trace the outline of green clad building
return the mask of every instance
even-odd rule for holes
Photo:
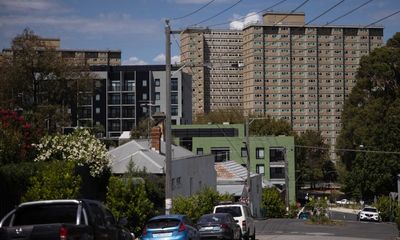
[[[247,159],[246,138],[245,129],[243,124],[205,124],[203,125],[178,125],[172,126],[172,133],[175,138],[175,143],[185,147],[198,155],[204,155],[211,154],[215,155],[215,162],[220,162],[232,160],[246,167]],[[274,185],[283,190],[285,189],[285,182],[286,164],[287,168],[289,193],[289,202],[294,204],[296,200],[295,187],[295,149],[293,136],[267,136],[257,137],[251,136],[249,139],[249,151],[251,172],[260,173],[263,177],[265,186],[269,186]]]

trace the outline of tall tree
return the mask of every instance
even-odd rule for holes
[[[69,118],[67,111],[69,108],[77,106],[79,98],[79,92],[91,92],[91,82],[92,78],[88,71],[87,66],[82,65],[75,61],[68,60],[63,58],[61,53],[45,44],[43,40],[31,30],[25,29],[22,33],[13,39],[11,49],[12,55],[5,58],[0,67],[1,74],[0,79],[1,86],[0,91],[0,106],[6,109],[19,110],[23,110],[25,116],[29,115],[33,120],[35,125],[41,125],[44,129],[51,130],[55,130],[66,125]]]
[[[310,182],[312,186],[319,181],[324,180],[324,175],[331,173],[335,169],[325,170],[327,166],[325,166],[329,161],[329,146],[325,143],[323,138],[319,132],[307,130],[306,132],[297,136],[295,140],[296,144],[295,161],[296,166],[297,178],[299,183],[306,182]]]
[[[396,33],[388,42],[387,46],[376,49],[368,56],[363,57],[360,62],[360,66],[357,76],[357,83],[346,102],[342,116],[343,127],[338,140],[338,149],[356,149],[365,151],[345,151],[339,153],[348,173],[345,177],[345,191],[354,197],[362,199],[372,199],[378,195],[385,195],[392,191],[396,191],[396,177],[400,170],[400,155],[389,152],[400,152],[400,52],[400,33]]]

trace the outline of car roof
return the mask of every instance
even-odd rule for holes
[[[159,215],[154,217],[149,220],[152,221],[150,220],[166,219],[177,219],[182,220],[185,215],[177,214],[170,214],[168,215]]]
[[[231,215],[230,213],[213,213],[209,214],[205,214],[200,217],[213,216],[218,216]]]

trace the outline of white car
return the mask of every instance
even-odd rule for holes
[[[336,204],[340,205],[344,205],[355,204],[354,202],[350,201],[347,199],[344,199],[336,201]]]
[[[372,207],[365,207],[359,212],[357,217],[359,221],[374,221],[379,222],[380,220],[379,212],[376,208]]]
[[[256,236],[256,232],[254,220],[252,216],[251,212],[248,206],[240,203],[229,203],[231,204],[218,205],[214,207],[213,212],[214,213],[230,213],[237,222],[241,229],[242,237],[245,239],[250,239],[255,240]]]

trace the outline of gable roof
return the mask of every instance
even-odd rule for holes
[[[150,149],[149,140],[145,139],[139,140],[133,140],[126,143],[108,152],[111,158],[111,169],[113,173],[120,174],[125,173],[130,162],[132,161],[137,168],[141,170],[146,169],[147,172],[152,173],[160,174],[164,173],[165,159],[165,155]],[[171,145],[172,154],[172,160],[174,160],[196,155],[187,150],[182,147]],[[161,141],[161,152],[165,152],[165,143]]]
[[[247,169],[234,161],[224,161],[226,162],[221,162],[215,163],[215,169],[217,173],[217,180],[224,180],[241,181],[245,181],[247,178]],[[250,172],[250,176],[253,177],[258,175]]]

